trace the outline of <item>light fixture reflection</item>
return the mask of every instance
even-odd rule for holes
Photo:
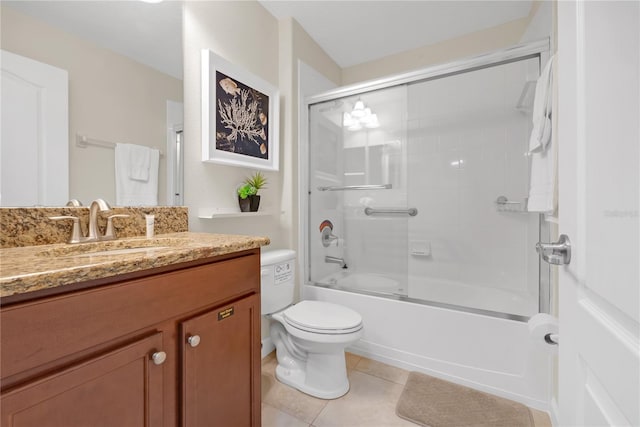
[[[380,126],[378,119],[377,114],[371,114],[369,118],[365,124],[365,127],[370,128],[376,128]]]
[[[368,129],[376,128],[380,126],[377,115],[372,112],[371,108],[365,106],[364,102],[362,100],[358,99],[350,113],[347,112],[343,113],[343,126],[352,131],[356,131],[361,129],[364,127]]]
[[[355,105],[351,113],[352,117],[359,118],[365,116],[365,108],[364,103],[360,100],[358,100],[355,104]]]

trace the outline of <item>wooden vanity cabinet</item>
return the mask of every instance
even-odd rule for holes
[[[215,420],[219,426],[243,426],[260,425],[259,413],[252,411],[251,404],[261,397],[252,395],[260,390],[251,387],[253,374],[260,373],[260,348],[253,345],[256,339],[260,340],[260,298],[255,294],[230,304],[225,305],[181,323],[181,341],[183,349],[183,376],[182,387],[183,425],[189,427],[213,425],[209,420]]]
[[[179,265],[173,270],[127,280],[114,279],[113,283],[36,300],[3,305],[0,311],[0,386],[0,425],[5,426],[256,426],[260,426],[260,337],[259,250],[255,249],[193,263]]]
[[[163,425],[163,371],[161,366],[156,365],[149,356],[158,353],[156,349],[162,346],[162,334],[158,333],[130,344],[33,381],[27,382],[2,396],[2,426],[146,426]]]

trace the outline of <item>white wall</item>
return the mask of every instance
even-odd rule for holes
[[[535,0],[527,17],[502,24],[495,27],[475,32],[442,42],[406,51],[379,59],[345,68],[342,72],[342,85],[351,84],[427,67],[434,64],[445,63],[463,58],[510,47],[523,41],[523,36],[526,31],[532,36],[541,32],[529,30],[530,27],[540,29],[544,28],[544,13],[539,15],[537,10],[548,7],[549,0]],[[532,21],[536,16],[538,21],[532,25]],[[548,35],[540,35],[540,38]],[[535,37],[527,40],[535,40]]]
[[[501,49],[517,44],[528,22],[528,18],[523,18],[488,29],[479,31],[449,40],[392,55],[376,60],[343,69],[342,80],[344,84],[350,84],[423,68],[433,64],[445,63],[455,60]]]
[[[234,234],[267,235],[271,240],[271,248],[286,247],[291,235],[291,224],[281,222],[281,211],[291,211],[291,206],[282,206],[283,173],[292,166],[283,161],[284,148],[282,138],[280,142],[280,172],[264,172],[268,180],[267,188],[261,191],[261,210],[273,214],[268,216],[221,219],[198,219],[198,213],[201,208],[238,208],[236,188],[244,178],[252,173],[250,169],[201,162],[201,49],[208,49],[232,63],[254,74],[275,86],[279,86],[279,37],[277,20],[256,2],[185,2],[183,11],[185,144],[185,203],[189,208],[190,230]]]
[[[115,203],[114,150],[94,147],[80,148],[75,145],[75,134],[80,133],[92,138],[108,141],[134,143],[166,151],[166,100],[182,102],[182,82],[142,64],[91,43],[27,16],[8,7],[1,7],[1,45],[3,49],[67,70],[69,74],[69,198],[77,198],[87,204],[98,196]],[[161,158],[159,172],[159,204],[166,203],[165,159]]]
[[[330,85],[335,86],[340,83],[341,69],[304,30],[295,20],[289,18],[280,20],[280,59],[281,87],[285,104],[284,118],[286,123],[291,125],[285,126],[284,135],[286,161],[291,163],[289,174],[285,172],[284,181],[288,186],[284,188],[283,202],[288,201],[292,206],[291,215],[285,219],[291,224],[292,233],[289,247],[294,248],[300,242],[299,217],[299,176],[305,172],[301,169],[308,167],[306,162],[299,164],[299,148],[303,137],[299,133],[299,110],[305,96],[312,95],[314,90]],[[305,82],[300,82],[301,75],[299,67],[302,61],[311,69],[315,71],[314,76]],[[299,269],[299,277],[303,269]]]
[[[195,231],[221,232],[269,236],[272,243],[267,249],[284,248],[295,248],[297,244],[298,195],[297,132],[298,106],[298,58],[303,60],[331,79],[339,79],[340,69],[301,28],[293,19],[284,19],[279,22],[256,1],[242,2],[186,2],[183,15],[184,47],[185,134],[187,139],[185,157],[185,203],[190,209],[190,228]],[[261,209],[273,215],[254,218],[237,218],[209,220],[197,218],[200,208],[237,208],[236,186],[252,171],[248,169],[202,163],[200,156],[200,51],[205,48],[210,49],[230,62],[249,71],[280,89],[280,171],[264,173],[269,181],[267,190],[261,191]]]

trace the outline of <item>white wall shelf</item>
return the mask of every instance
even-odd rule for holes
[[[273,215],[273,212],[267,210],[263,211],[259,210],[258,212],[242,212],[237,209],[229,208],[200,208],[198,218],[203,219],[211,219],[232,218],[249,217],[264,216],[268,216]]]

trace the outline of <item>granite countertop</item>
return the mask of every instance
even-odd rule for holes
[[[0,297],[6,297],[130,273],[202,259],[260,247],[270,243],[269,238],[249,236],[184,232],[157,235],[151,239],[140,237],[101,242],[77,244],[58,244],[9,248],[0,249]]]

